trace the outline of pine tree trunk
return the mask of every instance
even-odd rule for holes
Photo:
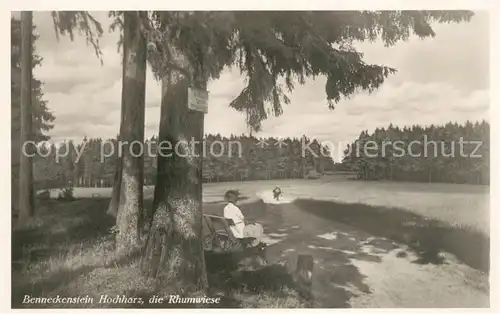
[[[114,148],[117,153],[116,166],[114,176],[112,192],[110,204],[108,206],[107,214],[116,218],[118,214],[118,209],[120,200],[121,190],[121,184],[123,163],[120,142],[121,144],[121,135],[123,134],[124,122],[125,104],[125,100],[127,95],[127,91],[122,85],[121,98],[121,115],[119,135],[117,139],[117,147]],[[123,85],[126,75],[126,67],[127,61],[125,52],[129,44],[128,41],[131,38],[127,37],[127,43],[124,37],[123,41],[123,45],[122,68],[122,83]]]
[[[129,251],[139,244],[143,210],[143,151],[141,151],[144,141],[145,82],[146,78],[146,41],[139,27],[140,19],[145,12],[130,11],[124,13],[124,73],[122,89],[122,101],[123,117],[120,138],[123,142],[122,161],[122,166],[117,218],[116,224],[118,231],[116,239],[117,250]]]
[[[119,200],[120,198],[121,181],[122,173],[122,158],[119,156],[117,156],[117,162],[114,175],[114,178],[112,191],[111,200],[108,207],[107,214],[116,218],[117,217]],[[123,113],[123,109],[122,107],[122,111]]]
[[[144,273],[157,278],[165,282],[176,283],[180,289],[185,292],[191,290],[203,290],[207,288],[207,281],[204,258],[202,224],[202,149],[204,113],[190,110],[187,107],[189,80],[185,75],[174,69],[170,70],[162,81],[161,119],[160,119],[159,142],[169,143],[171,148],[158,155],[157,182],[155,189],[155,194],[153,218],[141,266]],[[206,80],[195,82],[195,87],[206,89]],[[185,58],[181,55],[177,55],[178,63],[187,65]]]
[[[21,14],[21,101],[21,145],[32,140],[32,90],[31,86],[32,78],[32,11],[22,11]],[[33,170],[32,159],[21,151],[20,158],[19,181],[19,220],[23,221],[30,217],[34,216]],[[27,144],[27,149],[31,146]]]
[[[19,165],[18,163],[16,164],[11,166],[11,199],[12,203],[11,206],[12,214],[15,216],[19,215],[19,189],[20,185],[19,180]],[[18,161],[20,160],[19,156],[16,156]]]

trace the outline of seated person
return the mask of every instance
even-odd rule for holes
[[[230,190],[225,193],[225,199],[228,203],[224,208],[224,217],[228,219],[232,219],[234,224],[230,226],[230,229],[235,237],[235,238],[239,239],[250,238],[256,238],[250,246],[255,246],[261,243],[261,239],[263,235],[263,227],[257,223],[253,223],[245,224],[245,219],[241,211],[236,204],[238,197],[238,191]]]

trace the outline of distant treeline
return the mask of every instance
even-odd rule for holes
[[[439,126],[433,125],[424,127],[416,125],[409,127],[400,128],[391,124],[386,128],[376,128],[374,132],[362,131],[358,138],[345,150],[341,168],[357,172],[358,179],[367,180],[376,180],[380,179],[404,181],[462,183],[477,184],[489,184],[490,178],[490,123],[484,121],[473,123],[469,121],[463,124],[451,123]]]
[[[377,128],[371,133],[363,130],[358,138],[346,149],[342,163],[334,163],[330,156],[328,147],[321,145],[318,140],[305,137],[280,139],[274,138],[258,138],[244,135],[227,137],[219,135],[206,135],[204,145],[209,153],[204,154],[203,171],[203,182],[215,182],[302,178],[337,171],[355,171],[359,180],[381,180],[489,184],[489,166],[490,150],[489,123],[483,121],[474,123],[468,122],[464,124],[450,123],[440,126],[431,125],[426,127],[416,126],[400,128],[391,124],[386,128]],[[70,141],[59,147],[53,145],[40,147],[35,157],[34,172],[36,189],[71,186],[76,187],[112,187],[117,160],[117,139],[105,140],[99,138],[85,139],[83,143],[75,144]],[[156,170],[157,138],[153,137],[144,144],[144,185],[154,185],[156,181]],[[82,151],[80,159],[76,160],[79,151]],[[56,154],[67,156],[57,159]],[[460,149],[461,138],[464,143]]]
[[[302,178],[309,175],[314,175],[333,170],[334,164],[327,147],[321,146],[317,140],[305,137],[280,139],[274,138],[259,138],[242,135],[238,136],[225,137],[218,135],[207,135],[204,142],[207,152],[204,156],[203,169],[203,178],[205,182],[239,181],[254,180]],[[58,146],[53,145],[40,147],[35,157],[34,170],[36,189],[70,186],[77,187],[112,187],[117,160],[118,147],[117,140],[104,140],[100,138],[84,139],[84,142],[76,145],[70,141]],[[156,158],[157,152],[157,138],[153,137],[144,143],[144,184],[148,185],[155,184],[157,168]],[[79,151],[83,151],[79,160],[76,159]],[[306,145],[304,156],[300,153]],[[61,155],[66,157],[55,158]]]

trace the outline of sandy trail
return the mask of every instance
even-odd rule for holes
[[[346,225],[323,219],[302,211],[292,203],[293,199],[286,199],[276,202],[268,192],[257,194],[266,202],[267,210],[273,217],[271,222],[263,223],[267,236],[266,240],[270,245],[268,249],[269,259],[273,262],[286,263],[293,270],[298,254],[311,254],[315,260],[315,266],[313,278],[313,293],[317,307],[394,308],[437,307],[464,308],[489,306],[489,292],[487,275],[462,263],[450,254],[445,254],[446,263],[441,265],[422,265],[413,262],[418,259],[407,247],[383,238],[372,237],[366,233]],[[398,252],[406,252],[406,257],[397,257]]]
[[[371,294],[359,294],[351,300],[350,304],[354,307],[432,307],[440,308],[455,307],[485,307],[489,306],[487,279],[484,275],[454,259],[452,255],[447,256],[448,264],[440,265],[422,265],[411,263],[418,258],[410,253],[408,258],[398,258],[394,250],[382,256],[381,262],[377,263],[354,259],[351,261],[366,277],[364,281],[371,289]]]

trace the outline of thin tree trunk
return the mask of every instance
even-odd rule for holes
[[[119,135],[117,139],[117,147],[114,148],[117,152],[117,158],[115,171],[114,176],[112,193],[110,202],[108,206],[107,214],[116,218],[118,214],[118,209],[120,200],[121,190],[122,166],[122,153],[120,144],[121,142],[121,135],[123,134],[124,120],[125,107],[124,107],[127,94],[126,93],[126,89],[122,86],[121,97],[121,115],[120,124]],[[123,85],[126,75],[126,56],[125,51],[127,51],[129,43],[125,41],[125,37],[123,40],[122,73],[122,83]]]
[[[19,189],[20,185],[19,180],[19,165],[17,164],[11,166],[11,201],[12,201],[11,208],[13,216],[18,216],[19,214]],[[21,159],[17,156],[17,161]]]
[[[153,219],[141,265],[143,272],[166,282],[175,283],[185,292],[192,290],[204,290],[208,287],[205,267],[202,226],[202,166],[203,158],[201,157],[203,134],[204,113],[190,110],[187,106],[187,95],[189,84],[189,79],[177,70],[171,68],[162,81],[161,119],[160,119],[159,142],[166,141],[172,149],[158,154],[157,183],[155,189],[155,195]],[[183,55],[177,54],[178,63],[187,67],[187,62]],[[194,82],[198,88],[206,89],[206,80]]]
[[[117,162],[114,175],[114,178],[112,191],[111,200],[108,207],[107,214],[116,218],[117,216],[118,210],[118,206],[120,197],[122,166],[122,160],[121,156],[117,156]],[[123,109],[122,107],[122,111],[123,113]],[[120,123],[123,124],[123,122]]]
[[[11,136],[11,202],[12,200],[11,206],[13,214],[15,213],[16,216],[19,215],[19,190],[20,186],[19,177],[20,157],[21,153],[20,136],[20,130],[15,130],[17,131],[12,131]]]
[[[32,78],[32,11],[21,11],[21,36],[22,40],[21,45],[21,145],[32,140],[32,90],[31,86]],[[30,217],[34,216],[33,170],[32,159],[21,151],[20,158],[19,181],[19,220],[23,221]]]
[[[117,218],[116,224],[118,231],[116,239],[117,251],[128,251],[139,244],[140,234],[142,227],[143,203],[143,155],[144,131],[145,92],[146,70],[146,41],[139,27],[141,17],[145,12],[124,12],[124,61],[125,73],[122,83],[123,95],[122,104],[123,108],[122,123],[120,138],[123,142],[121,179]]]

